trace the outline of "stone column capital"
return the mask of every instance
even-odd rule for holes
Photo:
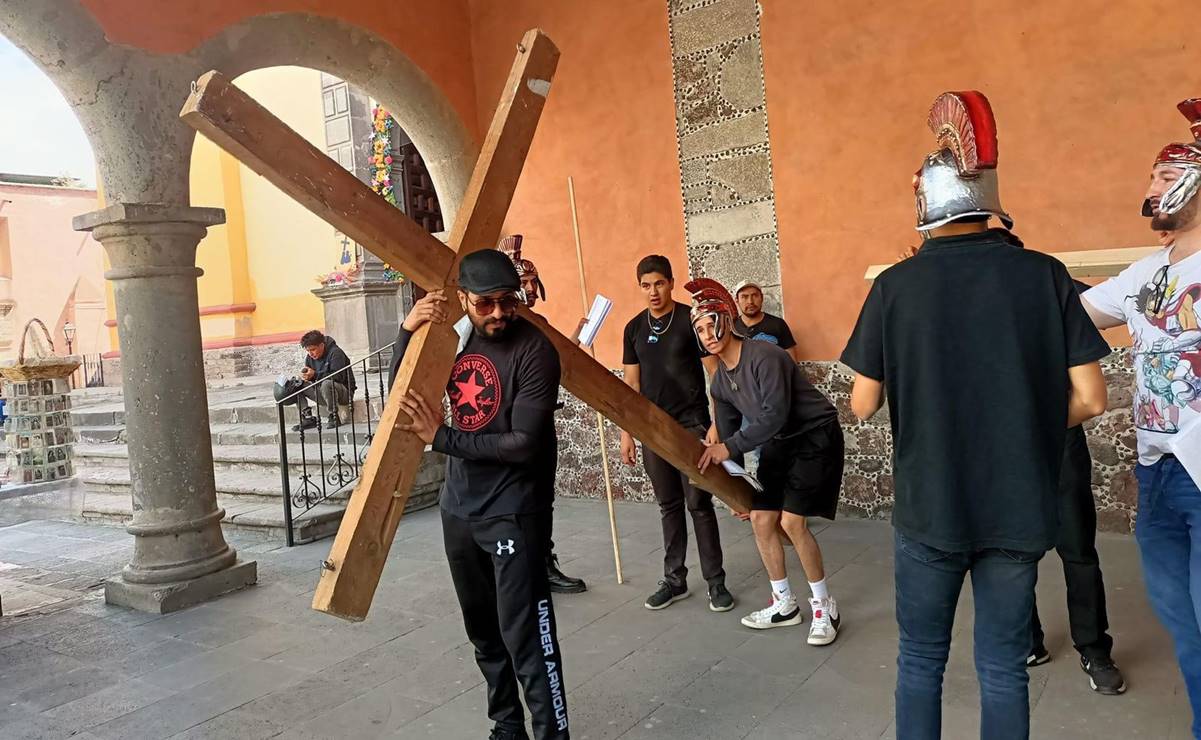
[[[105,208],[76,216],[73,220],[73,229],[90,233],[108,252],[111,268],[104,276],[110,280],[121,280],[133,278],[156,278],[178,276],[195,279],[204,273],[195,264],[195,250],[209,227],[225,223],[224,209],[148,203],[115,203]]]
[[[81,214],[73,218],[72,225],[74,230],[90,232],[102,227],[123,225],[175,223],[191,224],[205,228],[225,223],[225,209],[149,203],[131,203],[119,202],[95,211]]]

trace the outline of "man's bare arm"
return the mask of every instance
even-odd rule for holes
[[[1107,409],[1107,387],[1099,362],[1094,362],[1069,368],[1069,377],[1068,428],[1074,427],[1089,419],[1101,415]]]
[[[1102,330],[1112,328],[1123,325],[1125,322],[1124,318],[1112,316],[1098,309],[1085,297],[1081,295],[1081,302],[1086,312],[1097,328]]]
[[[861,420],[865,421],[870,418],[884,405],[884,387],[882,382],[856,373],[851,394],[851,407],[854,414]]]

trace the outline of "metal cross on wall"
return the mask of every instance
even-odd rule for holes
[[[427,289],[444,287],[449,296],[456,290],[458,257],[496,244],[557,65],[559,49],[536,28],[524,35],[449,237],[450,246],[444,245],[215,71],[199,78],[181,113],[182,119],[291,197]],[[355,621],[365,618],[425,449],[416,435],[393,430],[397,421],[404,418],[398,400],[412,388],[426,398],[441,398],[454,361],[458,338],[451,325],[463,315],[458,302],[449,299],[447,322],[422,326],[412,337],[385,407],[359,483],[350,500],[314,596],[313,609]],[[750,488],[746,481],[728,476],[720,466],[711,466],[702,477],[695,465],[704,450],[700,441],[534,313],[521,306],[520,313],[544,332],[561,356],[563,386],[738,511],[749,512]]]

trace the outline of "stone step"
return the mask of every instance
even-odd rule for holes
[[[209,412],[210,425],[222,425],[244,423],[278,425],[277,407],[269,402],[260,401],[254,403],[224,404],[210,407]],[[125,425],[125,413],[122,406],[107,403],[95,406],[75,407],[71,410],[72,425],[76,427],[90,427],[121,426]],[[354,404],[354,417],[361,423],[365,418],[364,414],[370,405],[372,419],[377,418],[381,411],[381,405],[374,395],[369,402],[357,397]],[[289,427],[298,421],[298,411],[293,407],[287,407],[285,411],[285,424]],[[344,412],[348,420],[350,413]]]
[[[235,423],[231,424],[212,424],[210,428],[211,442],[214,447],[221,445],[238,445],[242,446],[261,445],[278,448],[279,440],[278,424],[261,423]],[[117,425],[89,425],[74,427],[77,441],[83,444],[126,444],[125,427]],[[335,446],[339,440],[343,446],[352,444],[361,445],[365,442],[367,431],[366,421],[356,419],[355,424],[345,423],[336,430],[321,430],[321,438],[324,445]],[[299,432],[292,431],[289,425],[285,434],[290,447],[300,444],[301,436]],[[307,430],[303,436],[307,445],[316,446],[316,430]],[[371,419],[371,429],[373,433],[378,425],[377,419]]]
[[[278,501],[283,494],[279,465],[278,450],[275,446],[262,445],[258,446],[220,446],[213,448],[215,481],[219,495],[270,497]],[[90,488],[111,492],[127,490],[129,485],[128,452],[125,446],[116,444],[98,445],[76,444],[75,449],[76,470]],[[290,487],[294,496],[303,486],[302,476],[307,472],[312,486],[319,488],[324,474],[327,491],[344,485],[349,491],[356,477],[353,466],[342,467],[340,481],[333,457],[334,451],[327,448],[325,472],[321,468],[316,446],[306,446],[309,463],[307,469],[302,463],[299,445],[289,450]],[[421,468],[414,482],[414,495],[440,487],[445,471],[445,456],[427,448]],[[349,455],[352,451],[344,446],[343,452]]]
[[[226,511],[221,526],[227,530],[253,531],[274,538],[285,539],[286,529],[283,507],[278,504],[267,504],[243,497],[230,497],[218,496],[218,504]],[[336,531],[344,512],[344,506],[340,503],[325,503],[315,506],[303,515],[294,518],[294,540],[298,545],[333,535]],[[87,521],[123,524],[132,520],[132,503],[128,493],[114,493],[88,490],[85,495],[82,519]]]

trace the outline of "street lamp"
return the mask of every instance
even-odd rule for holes
[[[76,333],[76,327],[69,321],[64,324],[62,328],[63,333],[67,343],[68,355],[72,354],[72,349],[73,343]]]

